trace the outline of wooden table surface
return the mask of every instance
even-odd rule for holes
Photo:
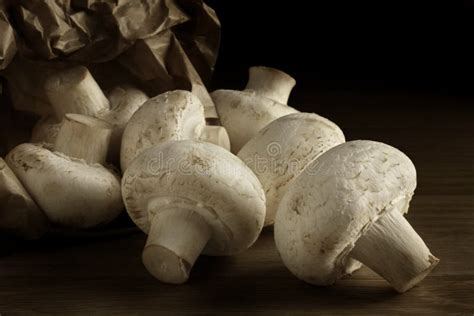
[[[328,288],[310,286],[294,278],[283,265],[275,248],[271,229],[265,229],[257,243],[248,251],[232,258],[201,257],[193,270],[191,278],[186,285],[176,286],[161,284],[150,276],[144,268],[140,259],[145,236],[140,233],[120,237],[81,241],[45,241],[24,245],[0,259],[0,315],[8,315],[12,312],[34,312],[66,314],[77,313],[108,314],[112,313],[179,312],[205,313],[214,312],[275,313],[279,314],[310,313],[370,313],[375,314],[456,313],[474,315],[474,111],[467,108],[474,103],[473,98],[457,98],[444,96],[385,93],[360,94],[328,92],[317,95],[296,94],[292,104],[300,104],[300,109],[312,110],[331,119],[340,125],[348,139],[370,139],[383,141],[399,148],[412,158],[418,170],[418,187],[407,218],[441,262],[438,266],[420,285],[401,295],[394,292],[385,281],[366,268]]]

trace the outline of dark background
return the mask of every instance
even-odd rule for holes
[[[279,68],[289,73],[298,80],[297,90],[312,88],[316,91],[392,89],[398,91],[432,92],[453,95],[472,95],[474,59],[473,39],[474,29],[474,1],[445,1],[441,2],[399,1],[354,1],[350,3],[339,1],[256,1],[246,0],[236,1],[206,0],[208,4],[215,9],[222,23],[222,43],[214,80],[214,87],[231,86],[240,88],[245,83],[248,66],[263,65]]]

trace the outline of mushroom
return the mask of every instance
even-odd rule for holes
[[[87,228],[101,225],[109,222],[117,216],[123,208],[121,196],[120,180],[116,173],[106,168],[101,164],[105,163],[110,140],[112,133],[112,126],[106,122],[87,116],[76,114],[66,114],[64,121],[53,148],[49,145],[23,144],[16,147],[6,156],[6,161],[25,188],[50,220],[57,224],[79,228]]]
[[[126,171],[122,180],[122,193],[128,213],[132,219],[148,236],[142,259],[147,270],[155,277],[165,283],[181,284],[187,281],[193,265],[200,254],[219,256],[236,254],[250,247],[256,240],[262,228],[265,214],[265,196],[258,179],[244,163],[228,151],[216,145],[199,141],[183,140],[168,142],[145,151],[135,159]]]
[[[278,118],[258,132],[252,139],[245,144],[238,154],[239,158],[245,162],[260,180],[266,194],[266,211],[265,226],[272,225],[280,201],[292,180],[300,174],[307,165],[329,149],[344,142],[344,134],[337,125],[327,119],[315,114],[303,113],[295,113]]]
[[[275,242],[284,263],[295,276],[309,283],[317,285],[329,285],[360,267],[360,262],[366,265],[386,280],[399,292],[404,292],[417,284],[435,267],[439,260],[432,255],[423,241],[403,215],[407,211],[416,186],[416,170],[409,158],[397,149],[379,142],[367,141],[351,141],[332,148],[310,164],[290,185],[279,206],[275,220]]]
[[[260,95],[276,101],[282,104],[287,104],[290,94],[296,83],[295,79],[281,71],[273,68],[260,66],[249,67],[249,79],[244,91],[254,91]]]
[[[122,170],[125,171],[133,160],[143,151],[158,144],[171,140],[198,139],[215,143],[227,149],[230,147],[228,136],[224,128],[219,126],[206,126],[203,106],[199,99],[189,91],[179,90],[167,92],[148,100],[132,117],[124,130],[120,157]]]
[[[43,212],[41,211],[12,171],[2,158],[0,158],[0,232],[27,239],[36,239],[41,237],[48,230],[48,222]]]
[[[232,152],[237,153],[245,143],[251,139],[258,131],[274,120],[285,115],[298,112],[297,110],[286,105],[291,90],[295,84],[295,80],[284,73],[275,69],[264,67],[251,67],[249,71],[249,80],[246,89],[242,91],[226,90],[217,90],[211,93],[211,96],[216,105],[220,118],[222,124],[229,134]]]
[[[49,77],[45,84],[45,92],[52,106],[54,115],[44,117],[37,122],[32,132],[31,142],[42,142],[54,144],[63,120],[65,114],[70,113],[81,114],[102,119],[113,125],[114,128],[109,153],[109,161],[118,163],[120,151],[121,137],[125,126],[132,115],[148,98],[145,93],[131,86],[126,85],[115,87],[109,94],[107,99],[100,87],[86,67],[80,66],[61,71],[54,74]]]

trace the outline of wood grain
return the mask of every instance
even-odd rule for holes
[[[441,262],[435,270],[420,285],[401,295],[392,290],[386,282],[366,268],[328,288],[310,286],[294,278],[282,264],[275,248],[271,229],[265,229],[257,243],[248,251],[232,258],[218,258],[202,257],[198,260],[188,284],[181,286],[164,285],[153,279],[143,267],[140,257],[146,237],[139,233],[127,236],[77,242],[59,241],[45,241],[24,245],[9,255],[0,258],[0,313],[5,316],[13,312],[59,314],[110,313],[137,314],[154,312],[175,313],[202,313],[225,312],[291,314],[322,313],[353,314],[437,314],[456,313],[474,315],[474,142],[473,111],[468,107],[474,100],[428,95],[392,95],[388,92],[367,95],[325,93],[316,96],[309,92],[299,92],[293,103],[303,110],[314,111],[335,121],[345,132],[348,139],[374,139],[392,144],[407,153],[417,165],[419,184],[408,215],[409,220]],[[319,100],[315,106],[312,100]]]

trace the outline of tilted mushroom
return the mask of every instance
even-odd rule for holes
[[[114,129],[112,136],[111,147],[109,150],[109,161],[114,162],[118,162],[119,158],[121,139],[124,127],[133,114],[148,98],[145,93],[131,86],[120,86],[113,89],[109,94],[107,98],[89,71],[86,67],[79,66],[58,72],[48,78],[45,85],[45,92],[53,108],[54,115],[44,117],[37,122],[32,132],[31,142],[42,142],[54,144],[60,128],[62,121],[66,113],[81,114],[102,119],[113,125]]]
[[[296,177],[302,172],[307,165],[327,150],[345,141],[344,134],[337,125],[327,119],[315,114],[303,113],[294,113],[279,118],[269,124],[257,133],[238,153],[238,157],[242,159],[258,177],[266,194],[266,211],[265,226],[273,224],[276,211],[279,203],[291,182]]]
[[[64,121],[53,148],[48,145],[26,144],[19,145],[10,152],[5,159],[7,163],[36,202],[50,220],[57,224],[79,228],[89,228],[107,223],[115,218],[124,208],[121,196],[120,178],[112,171],[100,164],[105,163],[112,133],[112,126],[106,122],[87,116],[76,114],[66,114]]]
[[[416,186],[416,170],[409,158],[397,149],[381,143],[370,141],[351,141],[332,148],[313,162],[294,180],[281,201],[275,220],[275,242],[284,263],[295,276],[309,283],[320,285],[329,285],[360,267],[360,261],[385,279],[399,292],[404,292],[418,283],[435,267],[439,260],[432,255],[423,241],[403,215],[407,211]]]
[[[36,239],[42,236],[48,230],[48,222],[43,212],[41,211],[12,171],[2,158],[0,158],[0,233],[3,233],[27,239]]]
[[[288,99],[291,91],[295,84],[295,80],[288,75],[278,70],[266,67],[251,67],[249,71],[249,80],[246,89],[242,91],[226,90],[216,90],[210,94],[215,103],[220,117],[221,122],[229,134],[232,152],[237,153],[245,143],[251,139],[258,131],[274,120],[285,115],[298,112],[297,110],[286,105]]]
[[[126,127],[123,134],[121,150],[121,167],[124,172],[130,164],[140,153],[149,148],[167,141],[172,140],[199,139],[217,144],[227,149],[230,147],[228,136],[223,127],[217,126],[206,126],[203,106],[199,99],[190,92],[182,90],[174,90],[176,91],[167,92],[148,100],[132,117]]]
[[[136,158],[126,171],[122,180],[122,193],[128,213],[135,223],[149,236],[143,253],[143,262],[150,273],[162,282],[177,284],[186,282],[193,265],[200,254],[213,255],[234,255],[250,247],[256,240],[262,228],[265,214],[265,196],[259,181],[247,166],[235,156],[221,147],[201,141],[185,140],[181,141],[171,141],[149,149]]]

